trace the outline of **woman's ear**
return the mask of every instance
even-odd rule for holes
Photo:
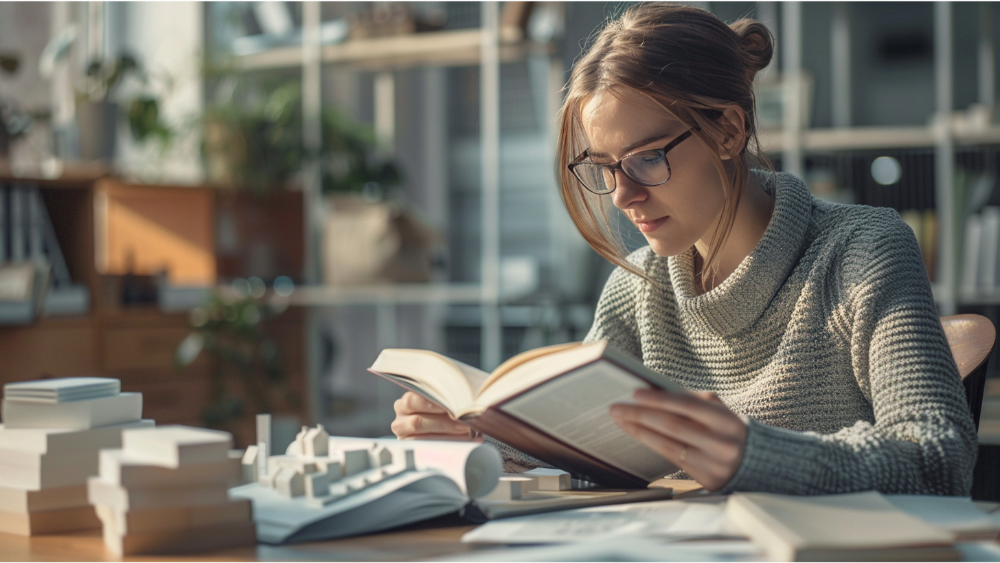
[[[745,119],[745,113],[743,109],[737,106],[733,106],[724,110],[722,116],[718,118],[719,123],[726,133],[726,137],[721,144],[719,156],[723,160],[727,160],[731,159],[731,154],[738,154],[744,145],[746,136]]]

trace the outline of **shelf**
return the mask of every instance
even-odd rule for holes
[[[818,129],[806,130],[802,132],[802,150],[809,152],[934,147],[937,140],[937,134],[934,128],[926,126],[912,126],[910,127],[866,127]],[[967,145],[1000,143],[1000,125],[979,131],[954,131],[953,138],[956,143]],[[759,134],[761,144],[765,152],[779,152],[785,150],[785,139],[783,130],[763,130]]]
[[[479,64],[484,32],[478,29],[435,32],[350,40],[340,44],[326,45],[321,48],[321,61],[327,64],[354,64],[367,67],[398,68],[419,65],[433,65],[450,66]],[[301,46],[289,46],[234,58],[244,70],[259,70],[300,67],[304,61]],[[534,50],[550,51],[552,45],[527,41],[511,41],[500,44],[500,61],[517,59]]]
[[[287,298],[291,306],[379,305],[384,304],[398,305],[407,304],[483,304],[485,296],[481,286],[477,284],[392,284],[349,287],[325,286],[304,286],[296,287],[293,293]]]

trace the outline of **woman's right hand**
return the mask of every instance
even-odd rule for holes
[[[421,396],[413,392],[406,392],[401,398],[394,403],[396,417],[391,426],[392,431],[400,439],[449,440],[460,441],[483,440],[469,425],[455,419],[444,409]]]

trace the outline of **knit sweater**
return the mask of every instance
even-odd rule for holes
[[[628,257],[658,283],[651,284],[619,267],[612,273],[598,302],[594,324],[585,340],[603,339],[690,390],[712,391],[749,426],[744,452],[738,471],[721,492],[754,491],[790,494],[816,494],[876,490],[886,493],[969,495],[978,441],[954,360],[942,328],[915,236],[893,209],[833,204],[812,197],[803,182],[789,173],[771,174],[753,171],[775,202],[772,218],[759,243],[731,275],[711,291],[698,295],[693,274],[694,249],[673,257],[658,257],[646,246]],[[501,450],[510,465],[531,466],[540,462],[501,443]]]

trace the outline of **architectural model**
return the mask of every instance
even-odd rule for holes
[[[258,418],[258,446],[249,446],[243,458],[244,479],[270,489],[289,499],[301,498],[311,506],[322,507],[384,480],[416,469],[413,449],[393,451],[373,441],[369,448],[331,450],[329,435],[321,424],[313,428],[303,427],[285,455],[268,455],[270,440],[268,419]]]

